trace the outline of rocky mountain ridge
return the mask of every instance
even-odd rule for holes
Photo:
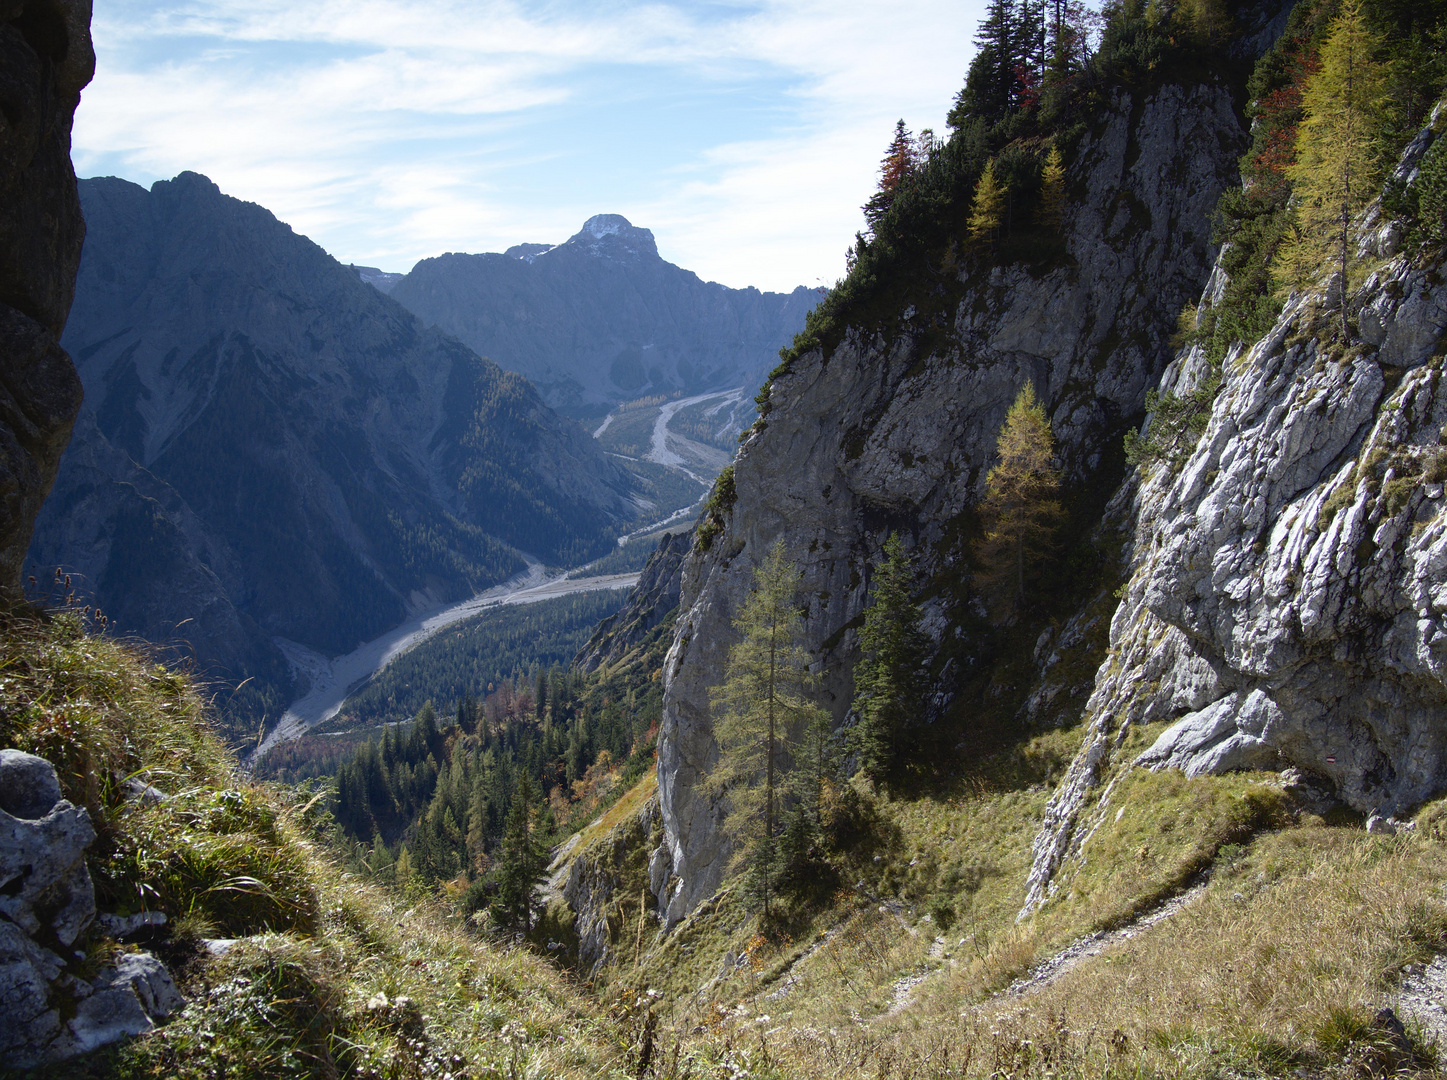
[[[226,197],[206,178],[187,172],[146,189],[115,178],[83,181],[80,193],[90,227],[65,342],[77,357],[89,414],[63,463],[57,487],[38,522],[29,562],[41,583],[62,565],[124,630],[187,643],[203,669],[235,684],[253,676],[251,712],[277,716],[292,689],[272,637],[286,638],[328,655],[344,652],[419,610],[471,594],[524,568],[523,554],[561,564],[603,551],[640,510],[632,479],[608,459],[581,428],[549,410],[532,388],[411,315],[260,207]]]
[[[429,324],[437,326],[506,368],[529,377],[552,406],[580,415],[601,416],[611,404],[644,396],[758,386],[817,299],[817,293],[801,287],[786,295],[709,283],[659,257],[653,234],[616,214],[592,216],[578,233],[560,245],[522,244],[500,254],[447,254],[422,261],[388,290],[392,296]]]

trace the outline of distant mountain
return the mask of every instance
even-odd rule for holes
[[[80,196],[88,227],[76,295],[63,341],[81,370],[87,409],[36,528],[27,571],[42,579],[58,564],[83,573],[83,585],[126,631],[187,641],[202,666],[232,680],[256,674],[282,693],[274,636],[335,655],[403,620],[407,614],[500,581],[523,567],[522,552],[558,564],[607,551],[620,525],[635,517],[634,484],[577,424],[552,412],[529,384],[422,322],[261,207],[229,198],[203,176],[185,173],[150,190],[113,178],[81,181]]]
[[[400,273],[386,272],[374,267],[351,265],[350,269],[356,272],[362,281],[373,286],[385,294],[389,294],[394,286],[406,275]]]
[[[422,261],[391,287],[389,294],[428,323],[441,328],[505,368],[529,377],[553,406],[576,415],[598,415],[617,402],[655,394],[758,386],[777,362],[779,349],[790,342],[819,295],[803,286],[788,294],[733,289],[707,282],[659,257],[652,233],[615,214],[589,218],[580,232],[561,245],[522,244],[499,254],[448,254]]]

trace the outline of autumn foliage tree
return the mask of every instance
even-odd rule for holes
[[[1377,194],[1381,180],[1381,141],[1387,81],[1385,69],[1375,58],[1381,45],[1366,25],[1358,0],[1345,0],[1319,53],[1319,67],[1307,81],[1302,95],[1303,118],[1297,133],[1295,161],[1287,171],[1294,188],[1296,203],[1294,236],[1284,245],[1280,257],[1282,274],[1294,283],[1305,283],[1329,257],[1341,275],[1344,289],[1348,278],[1351,222]],[[1346,304],[1342,304],[1343,333],[1347,333]]]
[[[1063,227],[1065,200],[1065,172],[1062,158],[1057,147],[1053,145],[1042,168],[1040,197],[1036,217],[1039,224],[1053,232],[1058,232]]]
[[[976,246],[987,246],[998,238],[1006,205],[1007,188],[995,178],[994,161],[990,160],[986,165],[977,183],[968,224],[971,243]]]
[[[915,171],[919,163],[919,151],[916,141],[902,118],[896,124],[895,132],[880,166],[880,180],[878,189],[862,209],[871,228],[877,225],[892,204],[898,187]]]
[[[979,568],[975,582],[1002,619],[1012,619],[1025,603],[1027,571],[1053,548],[1056,531],[1064,521],[1058,470],[1053,463],[1054,441],[1049,420],[1030,383],[1025,384],[1010,409],[997,440],[998,463],[987,473],[985,497],[978,507],[984,533],[974,549]]]

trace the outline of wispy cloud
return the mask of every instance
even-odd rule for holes
[[[401,269],[438,252],[496,250],[522,240],[562,240],[593,212],[620,212],[656,232],[663,255],[714,280],[779,289],[837,277],[895,117],[938,128],[968,64],[979,4],[899,0],[888,8],[856,3],[585,4],[376,0],[283,3],[271,0],[120,1],[96,10],[98,72],[76,119],[75,158],[81,175],[115,173],[146,183],[189,168],[206,173],[230,194],[260,203],[343,259]]]

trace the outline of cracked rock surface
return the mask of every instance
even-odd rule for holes
[[[13,749],[0,750],[0,1018],[0,1067],[26,1068],[80,1054],[150,1029],[184,1003],[164,965],[148,953],[122,953],[112,965],[87,982],[71,970],[86,954],[78,949],[96,917],[94,890],[85,862],[85,851],[96,836],[87,812],[62,798],[56,771],[47,760]]]
[[[1043,900],[1103,801],[1093,794],[1129,724],[1174,721],[1137,764],[1201,775],[1240,769],[1294,769],[1364,814],[1387,822],[1447,788],[1447,538],[1442,482],[1447,478],[1447,397],[1441,386],[1447,299],[1441,266],[1402,254],[1384,258],[1346,301],[1358,328],[1347,347],[1340,342],[1340,277],[1290,297],[1271,331],[1248,348],[1228,353],[1207,429],[1179,472],[1160,464],[1121,497],[1134,499],[1133,574],[1112,622],[1109,660],[1101,667],[1087,712],[1088,740],[1053,798],[1035,845],[1027,911]],[[1175,360],[1165,382],[1189,388],[1202,369],[1201,358],[1189,351]],[[1359,234],[1368,251],[1380,232],[1371,213]],[[1426,152],[1419,138],[1407,155]]]

